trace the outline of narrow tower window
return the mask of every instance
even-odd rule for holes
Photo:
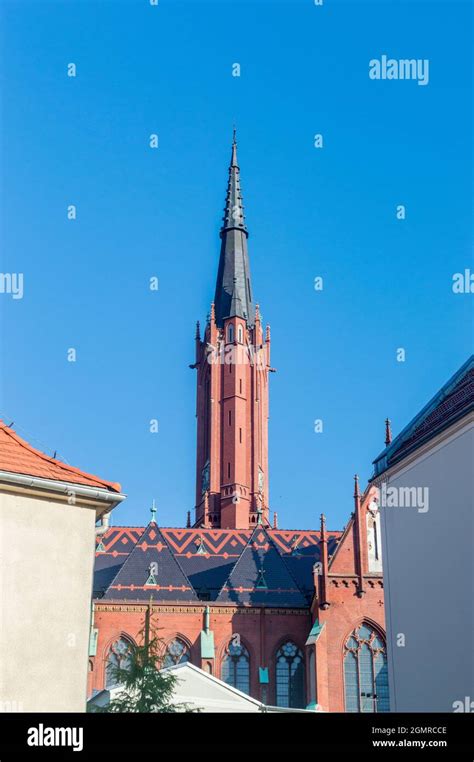
[[[238,341],[239,343],[243,343],[243,331],[242,326],[239,325],[238,330]]]
[[[229,343],[234,341],[234,329],[232,324],[229,324],[227,331],[227,339]]]
[[[242,428],[239,428],[239,442],[242,443]]]
[[[232,424],[232,412],[230,409],[228,412],[228,421],[230,427]]]
[[[231,475],[231,465],[229,461],[228,463],[228,468],[227,470],[228,472],[227,475],[229,479]]]

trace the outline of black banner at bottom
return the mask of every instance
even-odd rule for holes
[[[140,752],[157,754],[164,747],[167,753],[179,752],[182,747],[192,747],[195,751],[217,749],[221,751],[260,746],[290,746],[292,751],[311,749],[317,754],[326,751],[357,749],[378,756],[387,752],[417,755],[420,759],[455,754],[456,760],[474,760],[473,714],[360,714],[290,713],[146,714],[16,714],[0,714],[0,762],[16,761],[19,755],[29,758],[99,758],[130,759]],[[283,754],[291,751],[283,748]]]

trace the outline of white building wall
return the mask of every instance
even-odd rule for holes
[[[94,508],[0,491],[0,709],[37,712],[85,712],[91,594],[94,553],[94,529],[96,516]]]
[[[430,450],[417,456],[411,464],[395,466],[395,472],[380,478],[390,487],[428,487],[429,509],[424,513],[414,508],[381,507],[382,523],[383,563],[387,628],[391,711],[423,711],[432,712],[453,711],[454,702],[474,699],[473,650],[473,479],[474,429],[472,423],[449,436],[446,432],[442,441],[433,440]]]

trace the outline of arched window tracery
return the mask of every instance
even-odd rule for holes
[[[168,643],[163,661],[163,668],[171,667],[177,664],[181,664],[190,661],[190,651],[188,646],[181,638],[177,637]]]
[[[129,669],[130,665],[130,652],[132,645],[131,640],[125,636],[120,636],[110,647],[106,658],[105,677],[105,688],[110,689],[118,684],[118,680],[116,674],[116,669]]]
[[[305,699],[304,678],[304,657],[302,652],[294,642],[290,641],[286,641],[278,650],[276,656],[276,705],[283,707],[304,708],[306,705]]]
[[[347,712],[389,712],[388,673],[385,641],[375,629],[366,623],[361,623],[351,634],[347,639],[344,646],[344,657],[345,708]]]
[[[221,677],[223,681],[247,694],[250,694],[250,658],[248,650],[242,643],[231,640],[227,646],[226,646],[222,662],[221,673]]]

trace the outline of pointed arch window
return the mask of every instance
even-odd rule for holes
[[[234,328],[233,324],[229,324],[227,330],[227,339],[228,343],[232,343],[234,340]]]
[[[180,664],[187,663],[190,659],[190,653],[188,645],[184,641],[179,638],[174,638],[167,646],[163,662],[163,667],[165,668]]]
[[[295,643],[288,641],[281,646],[276,655],[276,705],[283,707],[304,708],[306,705],[304,687],[304,657],[302,652]]]
[[[226,647],[222,663],[221,673],[221,677],[223,681],[247,694],[250,694],[250,661],[249,652],[243,644],[232,641]]]
[[[237,334],[239,343],[243,343],[243,329],[241,325],[239,325],[238,328]]]
[[[354,630],[345,642],[344,651],[345,708],[347,712],[389,712],[388,674],[385,642],[375,629],[364,622]]]
[[[106,659],[105,680],[105,688],[108,689],[112,688],[118,684],[116,669],[129,669],[131,665],[131,654],[132,642],[126,637],[122,636],[111,645]]]

